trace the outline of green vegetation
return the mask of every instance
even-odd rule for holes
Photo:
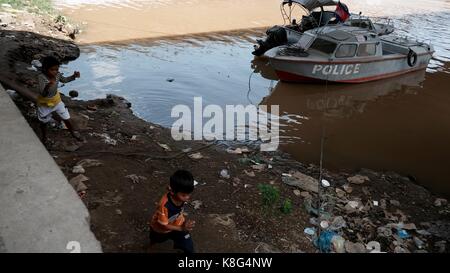
[[[292,212],[293,208],[293,207],[292,203],[290,199],[285,199],[285,200],[282,205],[281,208],[282,213],[286,214],[290,214]]]
[[[54,11],[51,0],[0,0],[0,5],[3,4],[8,4],[12,6],[12,8],[19,9],[28,10],[26,11],[37,13],[50,13]]]
[[[284,200],[284,201],[280,203],[280,194],[279,189],[272,185],[268,184],[258,184],[258,188],[261,194],[262,199],[262,203],[265,213],[273,213],[277,211],[280,212],[280,211],[284,214],[290,214],[293,210],[293,206],[292,201],[288,198]]]

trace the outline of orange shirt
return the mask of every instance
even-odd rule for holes
[[[169,192],[162,197],[154,214],[151,220],[150,227],[156,232],[163,233],[167,233],[171,231],[166,227],[168,224],[176,226],[183,226],[185,219],[183,214],[184,210],[184,205],[176,206],[173,202],[169,197]]]

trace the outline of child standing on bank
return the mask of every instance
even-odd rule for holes
[[[178,170],[170,177],[170,183],[168,189],[168,193],[164,194],[160,201],[156,211],[151,220],[150,227],[150,244],[151,246],[157,243],[161,243],[168,240],[172,240],[174,243],[174,248],[182,250],[185,253],[194,253],[193,241],[189,232],[193,229],[195,222],[193,221],[186,221],[183,214],[185,204],[190,198],[196,184],[190,171]]]
[[[75,71],[73,75],[69,77],[64,77],[59,71],[60,63],[55,57],[47,56],[42,61],[41,73],[38,77],[39,89],[38,88],[39,93],[37,103],[37,115],[41,125],[42,139],[45,144],[48,141],[47,136],[47,124],[54,121],[55,118],[59,122],[63,121],[73,137],[79,141],[82,141],[80,134],[74,130],[73,122],[71,121],[69,112],[62,101],[58,90],[59,82],[66,83],[73,81],[81,76],[79,72]]]

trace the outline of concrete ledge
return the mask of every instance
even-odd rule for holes
[[[88,211],[59,168],[28,124],[23,116],[9,96],[0,84],[0,252],[54,252],[58,253],[81,252],[101,252],[101,246],[90,229]]]

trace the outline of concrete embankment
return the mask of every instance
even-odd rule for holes
[[[90,229],[88,211],[59,168],[1,85],[0,86],[0,252],[102,252],[100,244]]]

